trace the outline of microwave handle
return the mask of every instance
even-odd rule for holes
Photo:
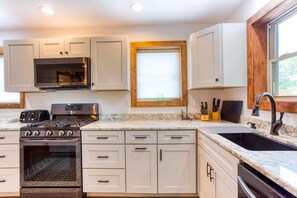
[[[240,176],[238,176],[237,179],[238,179],[238,183],[240,187],[248,198],[257,198],[249,188]]]

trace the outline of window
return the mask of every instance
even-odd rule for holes
[[[0,108],[24,108],[24,95],[23,93],[19,93],[5,92],[4,89],[4,61],[2,48],[0,46],[0,97]]]
[[[270,76],[268,84],[271,92],[274,96],[297,96],[297,36],[297,13],[295,8],[295,10],[285,14],[275,20],[269,24],[268,28],[269,34],[269,72]]]
[[[187,95],[187,74],[186,51],[186,41],[167,41],[165,42],[137,42],[131,43],[131,99],[132,107],[151,107],[174,106],[182,106],[186,105]]]
[[[247,91],[248,97],[248,108],[251,109],[254,107],[254,103],[258,95],[262,92],[272,91],[267,82],[272,79],[270,74],[272,74],[272,67],[269,62],[274,59],[270,55],[274,52],[268,49],[269,41],[273,43],[277,43],[276,40],[268,37],[268,24],[272,24],[282,17],[286,13],[288,13],[297,7],[297,0],[283,0],[281,1],[269,1],[266,6],[265,6],[251,17],[247,22],[247,36],[248,68],[248,87]],[[296,97],[277,97],[276,107],[278,111],[283,111],[289,113],[297,113],[297,101]],[[287,55],[280,55],[284,52],[280,46],[279,52],[273,54],[280,54],[278,61],[292,61],[288,59],[294,58],[294,52],[286,51]],[[262,100],[261,105],[261,109],[266,110],[270,110],[271,106],[269,100]],[[289,44],[282,44],[282,41],[278,41],[281,46],[291,45]],[[291,17],[287,15],[288,18],[282,18],[287,20]],[[296,46],[296,41],[292,40],[290,42],[295,42],[295,48]],[[279,72],[275,68],[275,73]],[[272,25],[270,29],[274,29]],[[274,87],[277,91],[277,86]],[[282,23],[280,19],[279,23]],[[277,60],[273,61],[277,63]]]

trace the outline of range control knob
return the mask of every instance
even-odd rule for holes
[[[73,135],[73,131],[67,131],[67,136],[72,136]]]
[[[52,134],[52,131],[46,131],[46,136],[52,136],[53,132]]]
[[[38,131],[34,131],[33,134],[33,136],[37,136],[41,133]]]
[[[59,136],[64,136],[65,134],[65,132],[64,131],[60,131],[59,134]]]
[[[32,132],[30,131],[26,131],[25,134],[25,136],[31,136],[32,134]]]

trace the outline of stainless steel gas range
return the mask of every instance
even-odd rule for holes
[[[82,188],[81,157],[81,134],[80,127],[99,119],[98,118],[98,104],[94,103],[86,104],[53,104],[51,110],[52,120],[43,121],[37,123],[33,123],[21,128],[20,135],[20,170],[21,198],[28,198],[41,197],[46,198],[79,198],[83,196]]]

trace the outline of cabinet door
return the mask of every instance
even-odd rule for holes
[[[157,193],[157,145],[126,145],[126,173],[127,189],[127,193]]]
[[[128,90],[128,78],[129,74],[128,67],[128,58],[127,41],[127,37],[98,37],[91,39],[91,54],[92,68],[91,66],[92,74],[92,85],[91,89],[96,90]]]
[[[17,168],[10,168],[8,169],[0,169],[0,194],[1,198],[4,194],[5,197],[5,193],[10,193],[15,192],[15,193],[19,192],[20,188],[20,183],[19,185],[20,179],[20,170]]]
[[[198,192],[198,196],[201,198],[215,198],[215,183],[210,181],[209,175],[206,173],[210,171],[210,164],[208,161],[208,159],[205,152],[204,153],[200,146],[199,148],[198,146],[198,181],[199,185]]]
[[[220,41],[220,25],[216,25],[209,28],[200,31],[192,35],[191,34],[192,53],[191,58],[192,56],[192,88],[208,87],[212,87],[219,86],[222,80],[221,77],[221,61],[220,46],[221,48]]]
[[[64,39],[62,38],[60,39],[48,39],[40,40],[40,58],[58,58],[63,57],[65,56],[64,45]]]
[[[185,145],[158,145],[158,155],[159,153],[158,160],[159,160],[158,167],[158,177],[159,193],[196,193],[196,153],[195,144],[189,144]]]
[[[4,42],[4,62],[5,68],[4,66],[5,80],[5,91],[20,92],[30,92],[39,91],[39,89],[34,86],[34,58],[39,58],[39,46],[37,40],[8,40]]]
[[[65,38],[65,57],[90,57],[90,38]]]

